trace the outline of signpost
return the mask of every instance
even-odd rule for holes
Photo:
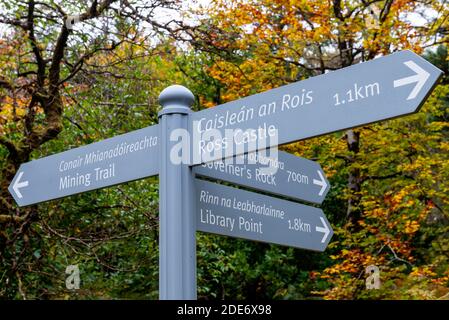
[[[19,206],[24,206],[110,186],[159,174],[159,147],[158,143],[159,131],[159,126],[155,125],[118,136],[50,156],[22,164],[9,187],[9,191]]]
[[[229,182],[254,189],[309,202],[321,204],[330,188],[330,185],[320,165],[316,162],[292,155],[286,152],[281,151],[277,151],[274,156],[265,154],[265,152],[254,152],[243,155],[239,155],[230,159],[218,160],[193,167],[193,172],[198,175]]]
[[[188,118],[191,112],[190,107],[194,101],[194,96],[187,88],[177,85],[164,89],[159,96],[159,101],[163,108],[159,113],[159,126],[161,126],[161,152],[159,156],[161,161],[159,177],[159,299],[196,299],[196,247],[194,203],[194,191],[192,170],[187,164],[174,159],[172,151],[177,143],[171,139],[171,131],[179,129],[186,129],[188,125]]]
[[[195,175],[218,179],[254,189],[318,204],[322,203],[330,187],[323,171],[318,163],[282,152],[275,156],[266,156],[262,150],[284,144],[344,129],[416,112],[433,89],[442,72],[412,52],[404,51],[395,54],[288,85],[209,109],[194,113],[190,109],[195,97],[188,89],[177,85],[166,88],[160,95],[159,100],[163,108],[159,115],[159,124],[37,160],[22,164],[8,189],[19,206],[29,205],[159,174],[160,260],[160,299],[196,299],[196,230],[324,252],[334,232],[321,209],[200,180],[195,180]],[[175,131],[183,142],[177,143]],[[184,139],[187,132],[188,144]]]
[[[238,189],[196,179],[197,230],[205,232],[264,242],[272,243],[315,251],[324,251],[333,235],[330,225],[321,209]]]
[[[440,70],[422,58],[410,51],[402,51],[397,53],[294,83],[192,114],[191,125],[194,138],[193,147],[193,163],[197,164],[305,139],[345,129],[417,112],[435,85],[442,74]],[[210,140],[210,130],[217,130]]]

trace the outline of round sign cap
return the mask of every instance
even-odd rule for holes
[[[166,88],[160,93],[159,98],[159,102],[162,107],[166,107],[175,105],[180,106],[184,106],[189,107],[193,105],[195,98],[192,92],[187,88],[181,85],[173,85]]]

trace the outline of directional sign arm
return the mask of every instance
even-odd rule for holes
[[[275,155],[266,156],[265,152],[258,152],[247,154],[241,157],[235,157],[199,165],[193,167],[193,172],[197,175],[234,183],[235,184],[249,188],[308,202],[320,204],[322,203],[330,186],[319,163],[278,150]],[[265,169],[269,169],[268,174],[263,174]],[[269,163],[278,165],[268,166]]]
[[[8,189],[16,202],[20,206],[25,206],[110,186],[147,177],[158,174],[159,170],[159,152],[158,139],[160,130],[158,125],[154,125],[87,145],[21,164]]]
[[[298,141],[414,113],[418,111],[437,83],[443,72],[421,57],[410,51],[405,50],[400,52],[318,76],[253,95],[212,108],[193,113],[191,119],[191,126],[194,133],[198,138],[193,144],[193,164],[201,163]],[[242,131],[248,136],[257,136],[256,139],[242,139]],[[214,141],[210,141],[210,133],[213,128]]]
[[[333,234],[332,229],[321,209],[256,193],[197,179],[195,180],[196,188],[197,230],[234,237],[283,245],[323,252],[327,246]]]
[[[414,83],[417,83],[413,89],[406,100],[410,100],[416,98],[417,96],[428,79],[430,74],[415,63],[410,60],[403,63],[417,74],[415,75],[399,79],[394,81],[394,88],[399,87]]]

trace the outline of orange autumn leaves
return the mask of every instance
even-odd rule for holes
[[[373,56],[389,54],[394,50],[411,49],[418,53],[422,52],[424,43],[428,42],[429,36],[413,27],[414,23],[409,16],[414,13],[418,6],[415,1],[409,0],[394,1],[388,8],[389,15],[385,15],[384,2],[369,4],[362,1],[346,1],[340,2],[341,9],[335,9],[335,1],[285,0],[260,0],[242,1],[214,0],[207,9],[200,9],[200,16],[208,15],[204,23],[211,26],[210,37],[210,45],[235,56],[237,60],[231,61],[218,55],[213,65],[207,68],[208,74],[225,85],[227,90],[223,94],[223,101],[230,101],[307,77],[297,69],[306,64],[319,72],[321,66],[316,56],[320,56],[327,67],[338,68],[339,53],[335,49],[343,40],[353,45],[355,50],[361,50]],[[203,97],[201,101],[208,108],[214,104]]]
[[[314,281],[325,278],[331,289],[313,292],[326,298],[355,298],[360,295],[359,287],[364,286],[365,268],[369,265],[379,265],[384,273],[382,280],[403,288],[404,297],[414,296],[414,287],[421,284],[415,276],[419,274],[434,285],[448,285],[446,248],[431,254],[430,240],[439,226],[432,225],[430,217],[436,212],[438,217],[449,205],[449,147],[447,135],[448,122],[444,120],[444,98],[449,92],[448,85],[440,85],[417,115],[360,128],[361,143],[359,153],[348,152],[344,132],[316,138],[282,147],[292,153],[319,161],[333,185],[327,204],[333,211],[324,211],[332,220],[335,236],[327,251],[331,253],[331,265],[320,272],[311,271]],[[419,54],[435,37],[435,31],[448,23],[443,19],[449,12],[449,8],[436,1],[421,3],[412,0],[380,1],[370,4],[364,1],[264,0],[236,1],[216,0],[207,10],[214,31],[213,44],[232,55],[234,60],[217,54],[214,64],[206,68],[207,73],[223,86],[221,98],[223,103],[322,73],[326,69],[339,69],[346,50],[357,55],[354,64],[399,50],[410,49]],[[360,198],[361,216],[355,226],[346,221],[344,209],[340,207],[350,196],[347,186],[347,173],[355,169],[360,172],[361,185]],[[212,108],[215,104],[205,97],[200,97],[201,104]],[[402,292],[381,292],[386,297],[400,297]],[[427,24],[420,22],[417,16],[428,20]]]

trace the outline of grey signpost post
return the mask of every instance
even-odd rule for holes
[[[159,202],[160,244],[159,283],[160,299],[196,299],[196,230],[319,251],[324,251],[334,232],[321,209],[197,179],[194,174],[220,180],[263,191],[318,204],[322,203],[330,187],[322,169],[318,163],[282,152],[274,160],[277,170],[272,175],[257,171],[263,168],[262,150],[324,134],[416,112],[430,93],[442,74],[440,70],[410,51],[403,51],[395,54],[288,85],[195,113],[190,110],[195,98],[187,88],[175,84],[162,91],[158,99],[163,108],[159,114],[159,124],[33,161],[21,165],[9,187],[10,192],[20,207],[143,178],[159,174]],[[228,162],[223,158],[239,156],[246,153],[245,157],[258,156],[255,162]],[[182,139],[186,134],[188,142]]]
[[[177,153],[173,152],[174,146],[179,141],[172,141],[171,136],[177,130],[187,130],[189,115],[191,111],[190,107],[194,101],[194,96],[187,88],[177,85],[169,87],[162,91],[159,97],[159,101],[163,108],[159,114],[161,133],[161,165],[159,173],[159,205],[160,209],[159,224],[160,233],[159,238],[160,259],[159,278],[160,299],[196,299],[196,240],[195,236],[196,228],[194,209],[194,195],[193,174],[188,162],[186,163],[182,149]]]

